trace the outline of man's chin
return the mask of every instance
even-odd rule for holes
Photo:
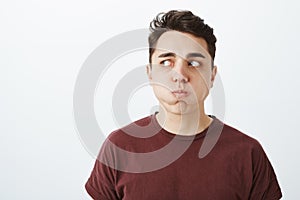
[[[170,112],[174,114],[181,114],[181,115],[185,114],[189,114],[194,113],[201,110],[201,108],[197,102],[190,102],[182,100],[174,100],[176,101],[171,101],[165,102],[162,104],[161,104],[167,112]]]
[[[188,110],[188,104],[185,103],[187,102],[181,101],[175,100],[177,101],[168,102],[166,106],[166,104],[164,105],[164,109],[168,112],[175,114],[181,115],[186,113]]]

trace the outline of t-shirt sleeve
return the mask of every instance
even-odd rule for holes
[[[115,170],[112,168],[102,163],[103,158],[106,159],[112,159],[111,154],[104,143],[97,158],[95,162],[94,167],[88,180],[85,185],[85,187],[88,193],[93,199],[98,200],[117,200],[119,199],[117,193],[115,189]]]
[[[253,169],[252,185],[250,197],[249,199],[254,200],[277,200],[281,198],[282,196],[281,190],[277,180],[277,178],[273,168],[268,158],[261,145],[257,142],[252,151],[252,171]]]
[[[117,195],[113,185],[110,180],[109,176],[111,176],[107,169],[109,168],[96,159],[96,161],[93,170],[88,180],[85,185],[86,190],[91,197],[96,200],[118,200]]]

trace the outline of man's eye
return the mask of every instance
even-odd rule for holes
[[[189,65],[193,67],[200,67],[201,65],[201,63],[197,61],[193,61],[189,62]]]
[[[172,62],[169,60],[165,60],[159,63],[162,65],[165,66],[172,66]]]

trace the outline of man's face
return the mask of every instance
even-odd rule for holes
[[[213,83],[216,73],[216,67],[212,68],[212,60],[208,52],[207,42],[202,38],[196,37],[191,34],[174,31],[168,31],[163,33],[157,42],[155,50],[152,56],[152,66],[147,66],[147,73],[155,94],[161,105],[168,112],[176,114],[187,114],[203,108],[205,98],[206,98]]]

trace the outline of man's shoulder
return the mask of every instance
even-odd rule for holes
[[[159,127],[157,126],[153,120],[153,115],[149,115],[149,116],[144,117],[130,123],[120,128],[115,130],[109,134],[108,139],[113,142],[119,144],[117,143],[124,142],[131,142],[134,140],[142,139],[150,137],[154,135],[153,131],[154,132],[155,132],[159,131]]]
[[[145,139],[150,138],[158,133],[162,128],[158,125],[153,116],[155,115],[151,115],[144,117],[130,123],[120,128],[115,130],[109,134],[108,139],[112,142],[118,146],[123,147],[129,145],[135,146],[135,142],[136,143],[145,141]],[[219,125],[222,124],[222,128],[220,137],[218,142],[223,145],[230,145],[239,149],[262,149],[261,145],[258,140],[251,136],[228,124],[223,122],[218,119],[214,119],[220,123],[214,123]]]
[[[247,133],[243,132],[236,128],[230,125],[224,123],[224,125],[221,137],[222,141],[226,143],[230,143],[231,145],[235,145],[239,147],[249,148],[253,149],[262,148],[260,142],[255,138]]]

